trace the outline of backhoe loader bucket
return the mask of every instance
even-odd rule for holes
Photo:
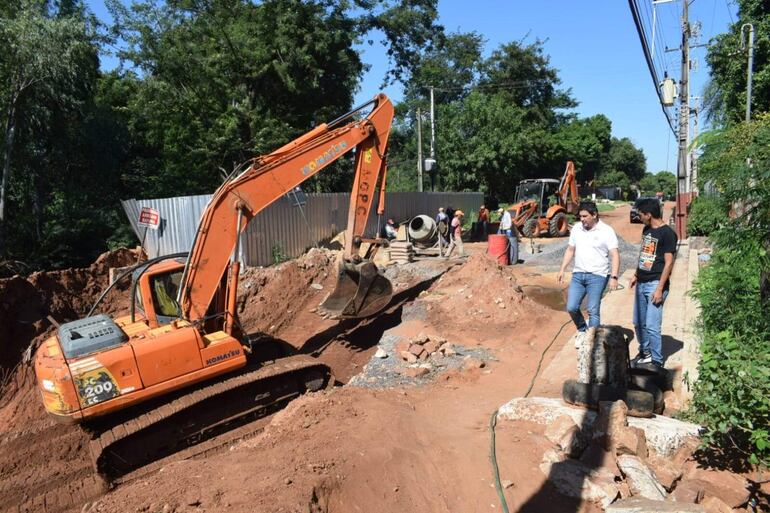
[[[375,264],[371,262],[366,262],[358,264],[347,263],[343,261],[340,265],[336,287],[327,299],[320,306],[319,313],[329,315],[334,318],[361,318],[373,315],[385,308],[391,300],[393,291],[390,281],[379,273]]]

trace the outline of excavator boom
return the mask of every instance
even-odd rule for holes
[[[217,190],[203,214],[185,271],[178,298],[183,318],[194,323],[212,315],[212,301],[231,268],[228,316],[233,317],[235,279],[238,274],[230,266],[239,236],[251,219],[270,204],[344,155],[355,149],[355,176],[351,199],[344,255],[345,275],[361,273],[358,251],[378,185],[383,191],[386,171],[385,154],[394,108],[385,95],[381,94],[368,103],[329,123],[321,125],[307,134],[269,154],[255,159],[245,171],[227,181]],[[338,288],[340,299],[330,308],[332,314],[348,317],[369,316],[390,301],[392,287],[375,278],[356,280],[357,285],[353,291],[345,279]],[[356,113],[373,104],[373,110],[362,120],[349,121]],[[371,267],[367,266],[364,274],[371,275]]]

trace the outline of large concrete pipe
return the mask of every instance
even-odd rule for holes
[[[435,221],[431,217],[424,215],[418,215],[410,220],[408,227],[409,238],[416,242],[429,242],[436,236],[437,228]]]

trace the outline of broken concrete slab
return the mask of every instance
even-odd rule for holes
[[[570,417],[566,415],[562,415],[554,422],[547,426],[544,434],[548,439],[559,447],[559,449],[573,457],[579,456],[587,444],[587,437],[582,436],[580,429]]]
[[[657,453],[651,452],[647,458],[647,463],[653,471],[657,479],[669,492],[673,489],[675,484],[682,476],[683,471],[681,466],[675,465],[670,459],[659,456]]]
[[[619,496],[619,490],[614,480],[614,474],[604,468],[593,469],[575,459],[567,459],[563,461],[553,463],[545,461],[540,465],[540,469],[555,488],[561,493],[569,497],[574,497],[586,501],[599,503],[604,509]]]
[[[639,496],[654,500],[662,500],[666,498],[666,490],[656,479],[653,472],[645,462],[639,457],[627,454],[624,454],[617,457],[619,467],[625,476],[631,492],[635,496]]]
[[[499,408],[497,416],[499,420],[527,420],[543,425],[547,425],[553,422],[562,415],[568,415],[579,427],[590,428],[596,420],[598,414],[591,410],[569,406],[560,399],[537,397],[515,398]]]
[[[498,420],[527,420],[543,425],[547,425],[553,422],[561,415],[569,415],[584,433],[589,433],[597,418],[597,413],[587,409],[568,405],[560,399],[537,397],[515,398],[499,408],[498,415]],[[628,417],[628,427],[639,428],[644,431],[648,447],[664,457],[672,454],[692,436],[697,436],[701,430],[701,426],[658,415],[648,418]]]
[[[696,424],[685,422],[668,417],[656,415],[650,418],[646,418],[628,417],[628,423],[629,427],[641,428],[644,432],[647,440],[648,447],[655,450],[659,454],[663,456],[668,456],[674,453],[678,448],[682,446],[687,438],[693,436],[698,436],[702,428]]]
[[[690,504],[664,501],[647,499],[639,497],[632,497],[630,498],[622,499],[612,504],[605,509],[605,513],[706,513],[706,510],[701,506],[697,504]]]

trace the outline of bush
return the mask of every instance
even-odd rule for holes
[[[694,199],[691,204],[688,219],[688,230],[691,235],[700,236],[707,236],[718,229],[727,219],[727,211],[719,197],[706,197],[702,196]]]
[[[770,324],[762,306],[759,291],[759,272],[761,265],[761,246],[752,240],[732,240],[732,245],[721,245],[714,251],[709,266],[703,269],[695,285],[695,293],[701,304],[701,326],[702,340],[700,349],[702,357],[692,405],[695,419],[707,427],[704,439],[708,444],[724,449],[736,449],[748,456],[752,464],[770,461],[770,369]]]
[[[713,223],[720,206],[701,204],[696,210],[704,227],[711,225],[709,237],[715,246],[709,265],[703,269],[695,285],[694,293],[701,304],[700,327],[702,338],[698,380],[695,384],[691,417],[705,427],[704,441],[724,456],[740,456],[739,460],[755,464],[770,464],[770,314],[770,297],[765,281],[770,264],[770,114],[758,114],[755,121],[728,126],[724,129],[704,134],[700,176],[704,183],[710,180],[719,191],[721,205],[736,205],[734,218],[726,219],[720,209],[721,222]]]

